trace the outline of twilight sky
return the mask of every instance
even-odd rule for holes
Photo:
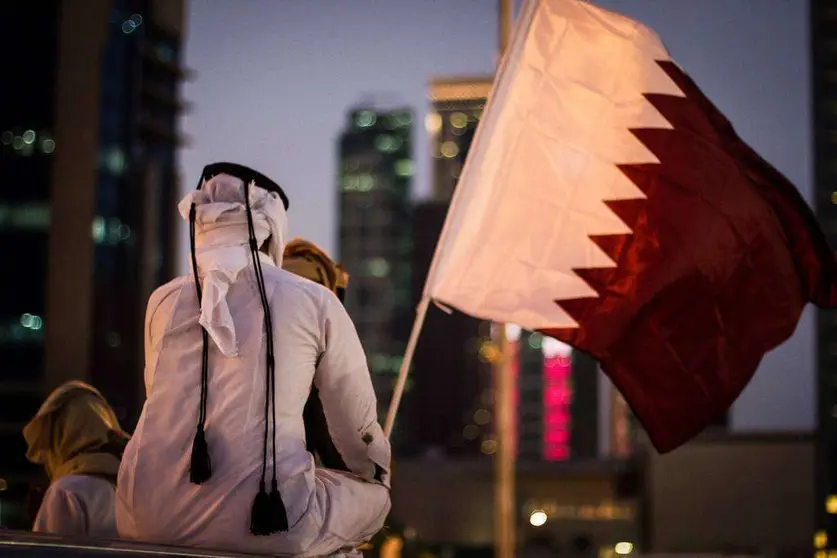
[[[185,86],[184,97],[195,105],[182,123],[193,144],[181,153],[182,176],[185,188],[192,188],[204,163],[226,159],[253,166],[280,181],[291,199],[291,234],[308,237],[333,252],[336,247],[336,139],[345,125],[347,108],[370,98],[386,108],[397,105],[413,107],[416,117],[414,145],[417,173],[414,188],[416,199],[427,195],[430,183],[428,140],[423,124],[428,104],[425,96],[430,76],[492,73],[496,54],[496,0],[192,0],[189,8],[186,65],[197,71],[197,79]],[[795,0],[597,0],[600,5],[641,20],[659,33],[674,57],[731,120],[742,137],[785,174],[811,199],[810,80],[807,1]],[[755,379],[733,408],[733,424],[738,430],[811,429],[815,424],[813,311],[808,311],[794,338],[767,357]],[[184,231],[182,249],[184,260],[188,251]]]

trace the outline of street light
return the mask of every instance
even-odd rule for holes
[[[619,542],[615,545],[614,549],[617,555],[625,556],[631,554],[633,550],[633,544],[629,542]]]
[[[542,510],[535,510],[530,513],[529,520],[530,524],[535,527],[539,527],[543,526],[546,522],[548,518],[547,514]]]

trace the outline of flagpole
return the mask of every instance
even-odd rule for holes
[[[505,324],[495,324],[495,340],[499,354],[497,360],[493,363],[495,432],[497,445],[497,450],[494,458],[495,480],[495,504],[494,509],[495,557],[500,558],[514,558],[516,543],[515,463],[514,416],[514,378],[511,367],[511,352]],[[513,14],[512,0],[499,0],[498,11],[498,56],[497,65],[499,69],[508,44]]]
[[[506,331],[505,324],[495,323],[495,341],[499,355],[493,364],[495,432],[497,448],[494,458],[495,542],[495,556],[499,558],[514,558],[516,544],[515,483],[515,468],[514,395],[515,379],[511,368],[513,352]]]
[[[410,366],[412,362],[422,328],[429,308],[430,298],[424,293],[416,309],[416,315],[403,359],[401,363],[396,383],[387,413],[384,431],[387,438],[391,437],[395,419],[405,388]]]

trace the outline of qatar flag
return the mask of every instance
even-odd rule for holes
[[[529,0],[523,9],[453,199],[426,285],[425,297],[480,318],[513,323],[552,336],[594,356],[630,405],[660,452],[670,451],[690,439],[731,406],[753,375],[764,354],[790,337],[807,302],[828,308],[837,304],[837,268],[833,254],[811,211],[793,185],[738,137],[730,124],[668,54],[657,35],[641,23],[580,0]]]

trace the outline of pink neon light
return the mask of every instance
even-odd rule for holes
[[[572,399],[572,393],[569,384],[571,369],[571,359],[565,356],[556,356],[544,359],[543,376],[544,387],[543,392],[543,456],[545,460],[554,461],[563,461],[569,459],[570,453],[570,431],[571,423],[570,406]]]

